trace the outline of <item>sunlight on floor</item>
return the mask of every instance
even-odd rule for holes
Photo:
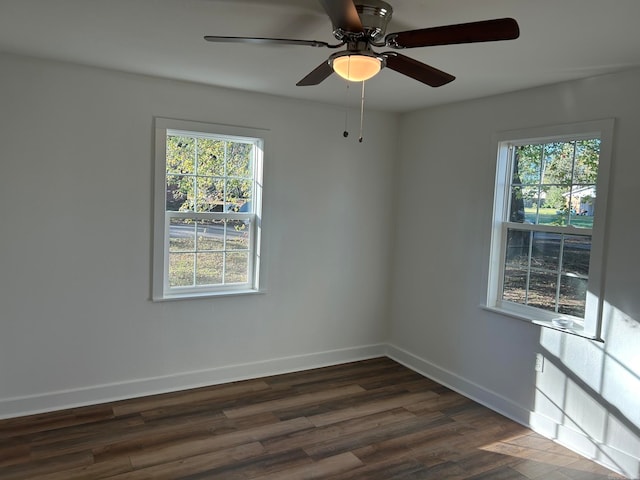
[[[509,437],[481,446],[481,450],[526,460],[526,462],[520,462],[516,464],[512,468],[528,478],[533,479],[548,480],[553,479],[560,480],[569,479],[586,478],[586,474],[595,474],[593,478],[606,479],[621,479],[625,478],[580,456],[559,444],[550,444],[549,440],[537,434],[528,434]]]

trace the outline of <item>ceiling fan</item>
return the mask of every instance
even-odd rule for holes
[[[393,12],[392,6],[381,0],[319,0],[333,24],[333,34],[339,43],[331,44],[322,41],[273,38],[216,36],[204,36],[205,40],[212,42],[241,43],[280,45],[298,45],[336,49],[346,45],[346,49],[335,53],[298,82],[298,86],[318,85],[334,72],[350,81],[362,81],[370,79],[385,67],[433,87],[438,87],[453,81],[455,77],[445,72],[394,51],[375,52],[372,47],[387,47],[397,50],[420,47],[517,39],[519,35],[519,25],[513,18],[504,18],[391,33],[385,35],[387,26]]]

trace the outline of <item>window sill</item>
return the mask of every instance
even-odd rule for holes
[[[556,322],[557,318],[552,318],[551,314],[548,318],[534,318],[526,312],[517,311],[508,308],[483,305],[480,305],[482,309],[505,316],[523,321],[532,324],[546,328],[592,340],[604,343],[603,339],[587,332],[581,324],[575,321],[574,320],[570,326],[561,326]]]
[[[152,297],[152,302],[160,302],[182,300],[192,300],[212,298],[229,297],[249,295],[258,295],[266,293],[265,290],[244,289],[246,290],[235,290],[211,292],[204,292],[194,293],[194,292],[175,294],[158,297]]]

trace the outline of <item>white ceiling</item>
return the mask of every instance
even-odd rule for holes
[[[317,0],[0,0],[0,51],[53,59],[290,97],[340,104],[358,104],[360,95],[359,84],[347,90],[345,82],[334,75],[318,86],[296,87],[296,82],[327,58],[334,50],[304,46],[274,46],[207,43],[202,35],[277,37],[316,40],[334,43],[330,22]],[[520,23],[521,37],[515,41],[434,47],[407,50],[403,53],[457,76],[454,82],[439,88],[431,88],[390,70],[384,70],[366,84],[366,105],[370,108],[399,112],[631,68],[640,65],[640,0],[388,0],[395,10],[387,32],[506,17],[514,17]]]

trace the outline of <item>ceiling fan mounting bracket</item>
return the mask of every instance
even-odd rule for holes
[[[391,5],[381,0],[355,0],[354,5],[360,19],[362,26],[362,31],[354,32],[339,26],[334,26],[333,34],[337,40],[344,40],[348,42],[360,38],[364,38],[370,41],[380,37],[383,37],[385,33],[393,12]]]
[[[365,54],[370,53],[374,53],[371,48],[371,43],[364,38],[358,38],[354,40],[350,40],[346,42],[346,48],[345,53],[361,53]]]
[[[401,49],[405,48],[404,46],[400,45],[397,41],[398,34],[390,34],[385,37],[384,42],[383,44],[376,44],[374,43],[375,46],[387,46],[396,49]]]

